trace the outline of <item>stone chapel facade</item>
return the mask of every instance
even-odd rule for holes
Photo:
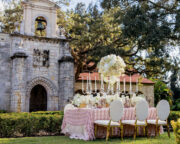
[[[23,5],[24,11],[22,24],[21,22],[20,27],[20,31],[16,30],[14,33],[10,34],[0,33],[0,109],[14,112],[45,111],[47,110],[50,111],[62,110],[68,99],[73,97],[74,91],[74,62],[69,46],[69,41],[60,31],[57,27],[56,24],[57,15],[56,11],[58,7],[56,4],[48,0],[24,0]],[[35,22],[38,17],[45,19],[46,25],[45,31],[46,35],[42,37],[36,36],[35,31]]]

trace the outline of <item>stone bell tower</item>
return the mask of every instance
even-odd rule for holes
[[[57,14],[57,10],[59,7],[54,3],[48,0],[26,0],[22,2],[24,9],[23,19],[22,24],[22,33],[23,33],[27,35],[35,35],[35,23],[38,17],[43,17],[46,22],[46,36],[49,37],[56,37],[56,32]]]
[[[71,51],[69,47],[69,42],[70,40],[65,37],[65,31],[61,26],[61,29],[57,29],[57,10],[59,7],[54,3],[48,0],[25,0],[22,2],[24,10],[23,19],[20,26],[20,31],[16,28],[15,32],[10,35],[11,46],[9,51],[11,55],[11,86],[10,107],[10,111],[18,112],[41,111],[51,111],[62,110],[64,106],[69,98],[73,97],[74,91],[74,60],[71,54]],[[18,23],[14,25],[18,27]]]

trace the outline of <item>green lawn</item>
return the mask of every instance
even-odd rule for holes
[[[17,138],[0,138],[0,144],[101,144],[105,143],[105,140],[103,139],[98,139],[94,141],[87,141],[87,142],[80,140],[69,139],[68,137],[64,136],[48,136],[46,137],[35,137]],[[150,139],[140,137],[135,140],[134,140],[131,138],[124,138],[124,139],[122,142],[120,139],[116,138],[111,138],[108,143],[111,144],[175,144],[175,137],[173,133],[171,133],[171,138],[169,139],[167,135],[167,133],[164,134],[163,133],[160,137],[154,138],[148,138]]]

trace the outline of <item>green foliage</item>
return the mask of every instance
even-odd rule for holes
[[[177,144],[179,144],[180,142],[180,118],[176,121],[178,122],[172,121],[171,120],[171,125],[172,125],[174,133],[176,137],[176,140]]]
[[[180,85],[179,80],[180,76],[179,78],[180,68],[178,67],[178,63],[176,59],[174,62],[174,66],[172,70],[172,73],[170,79],[170,85],[171,89],[173,92],[173,105],[172,109],[175,110],[180,110],[180,100],[179,96],[180,92]]]
[[[112,54],[120,55],[124,59],[127,66],[126,71],[127,74],[129,69],[133,69],[141,74],[145,74],[149,77],[157,77],[155,78],[163,77],[166,72],[171,70],[171,58],[169,54],[173,47],[178,44],[180,28],[179,22],[180,18],[179,10],[178,6],[180,3],[179,1],[163,0],[152,1],[122,0],[100,0],[103,11],[99,10],[97,5],[90,5],[87,10],[83,3],[79,3],[74,10],[66,13],[59,9],[57,13],[58,17],[57,24],[64,27],[70,34],[73,40],[70,44],[75,61],[76,80],[78,79],[79,73],[86,70],[93,71],[96,67],[99,60],[105,55]],[[6,7],[4,15],[0,19],[4,25],[3,32],[10,32],[14,30],[14,22],[22,20],[22,9],[17,1],[13,5],[14,0],[10,0],[12,1],[11,7]],[[69,0],[58,0],[59,4],[67,4]],[[94,65],[89,65],[92,61]]]
[[[120,0],[101,0],[101,7],[104,9],[108,9],[108,10],[114,7],[116,7],[120,5]]]
[[[0,114],[0,137],[15,137],[20,135],[21,136],[32,136],[36,135],[40,132],[42,131],[47,133],[55,135],[56,134],[60,134],[61,126],[63,117],[63,113],[61,112],[35,112],[33,113],[8,113]]]
[[[88,70],[90,71],[95,69],[97,64],[101,58],[102,57],[110,53],[120,55],[120,51],[124,52],[129,50],[129,46],[127,45],[126,47],[120,46],[122,47],[117,48],[117,44],[113,41],[117,41],[122,44],[121,41],[120,41],[116,40],[119,39],[121,35],[121,28],[120,28],[118,23],[114,23],[114,14],[121,8],[117,7],[115,8],[108,11],[108,10],[102,13],[99,12],[96,5],[92,6],[91,4],[86,11],[83,6],[81,6],[81,11],[79,8],[78,11],[77,11],[69,13],[68,26],[67,30],[68,29],[70,33],[73,40],[71,43],[72,52],[75,59],[76,68],[76,80],[78,77],[80,72],[85,71],[83,70]],[[95,64],[89,67],[88,65],[91,61]],[[78,4],[77,7],[80,7]],[[124,57],[124,55],[121,56]]]
[[[122,37],[124,40],[129,39],[127,40],[132,41],[137,49],[137,53],[131,56],[134,61],[129,61],[137,71],[141,73],[144,73],[149,76],[158,77],[162,77],[166,72],[171,70],[172,64],[170,61],[173,58],[169,54],[172,50],[175,45],[178,45],[180,37],[179,33],[174,26],[178,24],[177,17],[175,18],[174,16],[179,14],[178,6],[180,3],[179,1],[163,0],[151,1],[149,0],[145,1],[129,0],[124,1],[120,1],[119,5],[122,9],[116,14],[116,20],[122,27]],[[120,18],[119,15],[123,15]],[[169,21],[170,16],[171,20]],[[109,1],[105,0],[103,1]],[[140,54],[143,53],[143,55]]]
[[[1,21],[0,22],[2,22],[2,31],[6,33],[10,33],[14,31],[15,29],[15,22],[19,22],[19,25],[22,19],[23,14],[23,10],[20,4],[21,2],[21,0],[17,0],[17,1],[12,0],[12,1],[7,2],[7,4],[6,4],[4,13],[3,17],[0,18]]]
[[[180,110],[180,98],[179,98],[177,99],[173,102],[173,104],[172,109],[175,110]]]
[[[5,110],[0,110],[0,113],[7,113],[7,111]]]
[[[64,115],[64,112],[62,111],[38,111],[36,112],[31,112],[31,114],[35,114],[46,115],[54,115],[58,114],[59,115]]]
[[[154,88],[154,94],[155,104],[156,106],[158,102],[163,99],[167,100],[170,104],[171,106],[172,104],[172,92],[165,83],[159,80],[154,80],[155,83]]]
[[[101,13],[96,7],[91,5],[86,11],[82,4],[79,4],[75,10],[70,13],[69,17],[69,21],[68,29],[71,35],[74,40],[71,44],[72,51],[75,58],[76,70],[76,76],[79,76],[79,73],[86,70],[90,71],[95,69],[98,61],[104,56],[109,54],[113,54],[120,55],[124,59],[127,66],[126,71],[128,73],[128,69],[134,69],[141,74],[145,74],[149,77],[157,77],[155,78],[163,77],[166,72],[171,70],[172,65],[170,59],[169,53],[172,49],[166,46],[172,44],[176,44],[176,39],[172,38],[175,36],[173,30],[172,24],[167,19],[167,15],[170,13],[160,5],[164,3],[159,1],[153,5],[150,1],[141,1],[139,2],[135,0],[120,1],[114,0],[101,0],[101,6],[105,9]],[[167,0],[166,1],[162,0],[166,3],[170,3],[172,7],[177,8],[177,4],[171,3]],[[96,64],[95,65],[89,66],[90,61]],[[176,14],[177,10],[172,12]]]
[[[168,116],[168,121],[173,121],[171,120],[177,121],[180,117],[180,111],[171,111],[169,117]]]

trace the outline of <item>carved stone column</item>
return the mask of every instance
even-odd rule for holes
[[[26,111],[25,108],[26,89],[26,69],[27,65],[26,60],[28,56],[23,52],[15,52],[11,58],[12,60],[12,78],[11,76],[12,81],[12,85],[11,90],[12,90],[11,95],[11,106],[10,108],[12,112],[22,112]]]

